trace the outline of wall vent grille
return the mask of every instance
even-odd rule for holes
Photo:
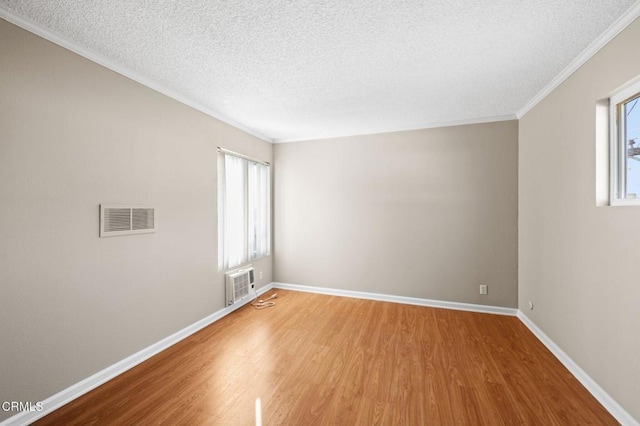
[[[124,205],[100,205],[100,237],[106,237],[113,236],[155,232],[156,227],[155,214],[155,209],[147,207]]]

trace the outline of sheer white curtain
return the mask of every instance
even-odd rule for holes
[[[225,153],[219,153],[218,158],[218,266],[220,270],[233,268],[254,259],[269,255],[270,251],[270,168],[267,164],[258,163],[233,155]]]
[[[219,265],[220,269],[226,269],[246,263],[248,258],[247,202],[247,161],[238,157],[222,153],[224,159],[222,172],[219,178],[219,193],[222,197],[219,203],[219,224],[222,224],[219,235]]]
[[[269,166],[260,163],[250,162],[248,171],[249,205],[249,216],[248,221],[250,258],[255,259],[269,255],[270,247],[270,179]]]

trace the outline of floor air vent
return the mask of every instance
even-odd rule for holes
[[[253,267],[247,267],[226,273],[226,288],[227,306],[235,304],[249,296],[254,283],[254,271]]]
[[[147,207],[122,205],[100,205],[100,237],[106,237],[113,236],[155,232],[155,209]]]

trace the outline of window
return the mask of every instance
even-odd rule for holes
[[[270,254],[270,164],[249,159],[235,154],[220,150],[218,156],[218,265],[220,270],[229,269]]]
[[[640,82],[637,83],[617,93],[610,98],[611,148],[611,179],[610,201],[611,205],[640,205]]]

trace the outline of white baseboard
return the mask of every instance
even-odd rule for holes
[[[448,309],[515,316],[519,318],[532,332],[561,362],[592,395],[624,426],[640,426],[638,422],[627,412],[592,379],[547,336],[521,311],[517,309],[453,302],[442,301],[355,291],[274,282],[272,287],[297,291],[330,295],[375,300]]]
[[[42,411],[23,411],[1,422],[0,426],[8,426],[27,425],[31,423],[90,391],[148,359],[227,315],[250,302],[252,298],[248,298],[245,302],[224,308],[157,342],[77,383],[44,400]],[[257,290],[258,295],[262,294],[273,288],[273,282]]]
[[[274,282],[272,287],[297,291],[363,299],[431,307],[474,312],[495,314],[513,316],[517,315],[518,310],[514,308],[510,308],[463,303],[434,300],[401,296],[336,289]]]
[[[561,349],[521,311],[510,308],[434,300],[318,287],[273,282],[257,290],[258,296],[274,288],[322,294],[407,304],[457,310],[513,316],[517,316],[531,331],[560,361],[593,396],[624,426],[640,426],[636,420],[592,379]],[[244,303],[224,308],[212,314],[128,357],[69,387],[43,401],[43,411],[21,412],[1,422],[0,426],[28,425],[139,364],[234,311],[250,301]]]
[[[628,426],[640,426],[638,422],[603,389],[583,370],[532,321],[523,312],[519,310],[517,316],[529,329],[549,350],[572,374],[609,412],[621,425]]]

